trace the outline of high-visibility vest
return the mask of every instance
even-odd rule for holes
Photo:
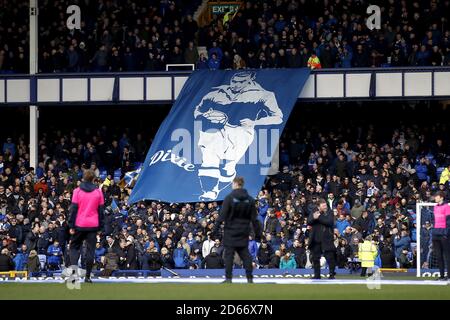
[[[308,60],[308,67],[312,69],[320,69],[321,67],[320,58],[319,60],[318,56],[311,56]]]
[[[370,268],[374,266],[374,261],[378,253],[377,248],[371,241],[364,241],[363,243],[359,244],[358,257],[361,263],[361,266]]]
[[[226,13],[225,12],[223,19],[223,25],[225,25],[230,19],[230,15],[233,13],[230,11]]]
[[[439,183],[442,184],[446,184],[450,179],[450,170],[447,168],[445,168],[441,174]]]

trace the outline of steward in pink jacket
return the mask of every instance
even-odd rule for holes
[[[79,187],[74,190],[72,200],[72,204],[70,210],[69,227],[81,231],[96,231],[103,228],[104,214],[104,198],[101,190],[92,182],[82,182]]]

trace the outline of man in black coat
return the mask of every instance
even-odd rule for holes
[[[266,241],[262,241],[260,247],[258,248],[257,255],[258,262],[260,266],[260,268],[267,268],[269,265],[273,251],[271,247]]]
[[[224,252],[225,272],[226,279],[224,283],[231,283],[234,254],[236,251],[243,262],[248,282],[253,283],[252,266],[252,258],[248,249],[248,241],[251,230],[250,223],[254,226],[255,239],[258,243],[261,238],[261,227],[257,217],[257,213],[255,201],[244,188],[244,179],[241,177],[235,177],[232,184],[233,191],[224,199],[223,204],[213,230],[213,235],[217,235],[222,222],[224,222],[224,230],[223,243],[225,248]]]
[[[202,268],[209,269],[219,269],[223,268],[224,265],[222,257],[217,253],[217,248],[213,247],[210,254],[206,256],[202,263]]]
[[[310,247],[312,255],[314,271],[314,279],[320,279],[320,260],[322,253],[327,260],[329,267],[329,278],[333,280],[335,276],[336,254],[336,249],[334,245],[334,238],[333,234],[334,220],[333,213],[328,209],[326,201],[321,198],[318,202],[318,209],[310,213],[307,222],[312,228],[309,235],[310,239]]]
[[[14,270],[15,265],[10,255],[9,254],[8,249],[4,248],[1,250],[0,259],[0,272],[4,272]]]
[[[148,249],[146,254],[144,254],[144,261],[143,268],[144,270],[159,271],[163,266],[163,262],[160,254],[157,249],[158,248],[154,248],[150,250]]]

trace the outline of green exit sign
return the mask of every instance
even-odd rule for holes
[[[231,13],[237,12],[240,6],[239,4],[216,4],[218,5],[213,5],[211,6],[211,10],[212,14],[217,15],[224,14],[228,12],[233,12]]]

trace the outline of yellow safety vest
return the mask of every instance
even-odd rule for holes
[[[450,170],[447,168],[445,168],[442,172],[441,174],[439,183],[442,184],[444,184],[450,180]]]
[[[361,263],[361,266],[369,268],[374,267],[374,261],[377,255],[377,249],[375,245],[370,241],[365,241],[361,244],[359,244],[358,257]]]

